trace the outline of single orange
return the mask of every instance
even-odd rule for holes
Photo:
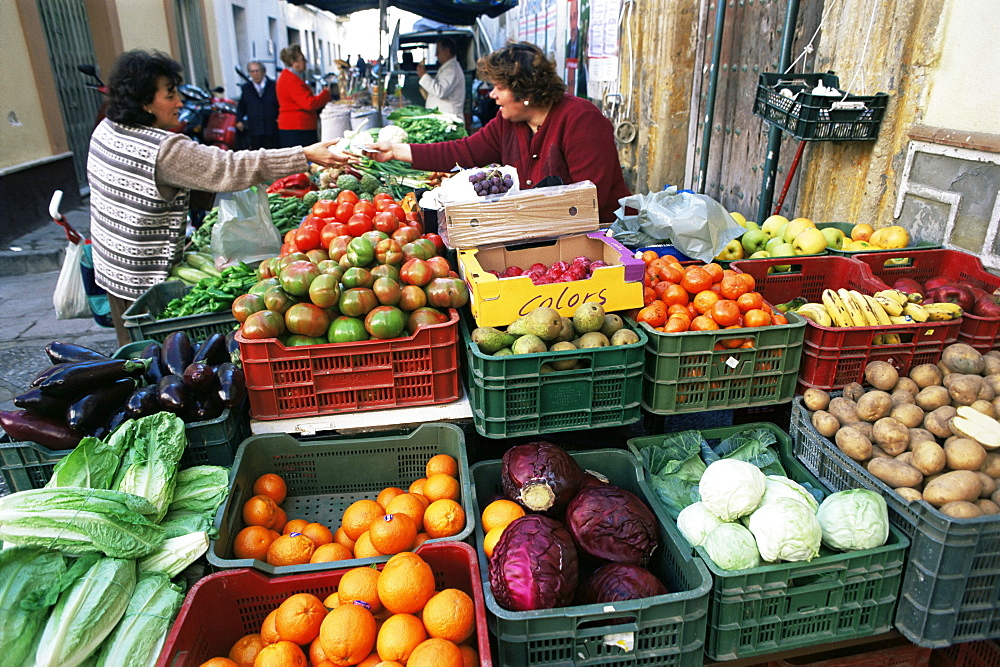
[[[754,309],[744,313],[744,327],[760,327],[770,325],[772,320],[771,315],[762,309]]]
[[[354,554],[355,558],[373,558],[383,555],[374,546],[371,542],[369,531],[365,531],[358,539],[354,547]]]
[[[269,496],[261,495],[255,495],[246,501],[242,508],[242,514],[243,520],[246,525],[253,525],[262,526],[269,529],[272,529],[278,517],[278,506]]]
[[[399,514],[388,514],[373,522],[368,532],[372,546],[382,554],[389,555],[412,549],[418,531],[414,522],[408,515],[401,513]]]
[[[267,550],[273,540],[270,530],[262,526],[252,525],[244,528],[238,533],[233,543],[233,554],[238,559],[254,559],[264,561],[267,555]]]
[[[271,473],[267,473],[258,477],[254,483],[252,492],[256,495],[265,495],[271,498],[275,503],[280,505],[285,499],[287,494],[287,487],[285,481],[279,475]]]
[[[275,624],[277,632],[280,638],[294,643],[303,646],[311,642],[318,636],[321,623],[328,612],[319,598],[309,593],[300,593],[292,595],[284,600],[276,611]]]
[[[423,495],[432,502],[442,499],[449,499],[457,501],[460,497],[460,485],[458,480],[454,477],[450,475],[442,473],[438,473],[428,477],[423,486]]]
[[[462,654],[464,667],[479,667],[481,664],[478,653],[474,648],[466,644],[458,646]]]
[[[317,547],[310,559],[310,563],[327,562],[333,562],[343,560],[348,560],[353,558],[353,554],[351,550],[341,544],[333,542],[333,543],[324,544]]]
[[[425,506],[424,497],[418,494],[405,493],[398,496],[390,501],[386,507],[386,513],[398,514],[400,513],[407,514],[413,521],[418,530],[422,529],[423,523],[423,519],[427,505]]]
[[[441,638],[431,638],[424,641],[413,650],[407,663],[407,667],[464,667],[464,661],[461,651],[455,643]]]
[[[721,327],[727,327],[736,324],[739,320],[741,314],[736,302],[728,299],[721,299],[715,303],[709,313],[713,320]]]
[[[284,532],[283,530],[284,526],[287,522],[287,515],[285,511],[279,506],[276,511],[275,519],[271,529],[277,532]]]
[[[426,477],[421,477],[409,485],[408,490],[409,493],[413,493],[422,494],[423,485],[426,480]]]
[[[278,538],[269,546],[266,559],[268,564],[276,566],[299,565],[309,563],[316,546],[307,536],[298,533],[292,533],[288,535],[283,535]]]
[[[710,290],[702,290],[696,294],[693,300],[694,307],[698,314],[703,315],[707,314],[719,299],[719,295]]]
[[[372,651],[367,657],[357,664],[357,667],[375,667],[381,665],[385,667],[385,660],[384,662],[376,651]],[[405,667],[402,664],[401,667]]]
[[[702,267],[696,266],[688,266],[684,273],[684,276],[680,283],[689,293],[694,294],[709,289],[713,282],[712,275]]]
[[[325,654],[322,649],[322,643],[318,637],[310,644],[307,656],[312,667],[316,667],[325,662],[329,663],[326,659]]]
[[[411,552],[403,552],[390,558],[379,577],[377,584],[379,597],[385,608],[394,613],[417,613],[435,593],[434,573],[430,566],[418,555]]]
[[[354,546],[356,541],[352,539],[347,535],[342,526],[334,532],[334,542],[335,542],[344,546],[353,552]]]
[[[692,320],[689,329],[692,331],[701,331],[716,330],[720,328],[718,324],[713,320],[711,318],[704,315],[699,315]]]
[[[506,499],[498,499],[488,504],[484,509],[481,515],[481,522],[483,529],[487,533],[496,527],[502,527],[507,525],[515,519],[522,517],[526,514],[524,508],[516,502]]]
[[[383,609],[383,605],[379,597],[377,585],[380,575],[379,571],[370,567],[358,567],[347,571],[342,576],[338,586],[338,594],[341,605],[359,602],[374,615]]]
[[[239,664],[229,658],[221,657],[215,657],[202,663],[198,667],[238,667]]]
[[[717,263],[711,262],[704,265],[703,269],[711,276],[714,283],[720,282],[724,275],[724,269]]]
[[[276,619],[277,609],[273,609],[266,617],[262,624],[260,636],[263,643],[265,645],[273,644],[280,640],[276,627]]]
[[[758,292],[747,291],[739,296],[736,301],[739,308],[740,312],[744,314],[750,310],[762,308],[763,300],[761,296]]]
[[[686,289],[678,284],[669,284],[663,291],[661,299],[668,307],[668,312],[670,307],[676,305],[685,306],[690,302],[690,297]]]
[[[402,613],[390,616],[383,624],[379,630],[377,638],[376,647],[379,656],[385,660],[394,660],[406,664],[413,650],[421,643],[427,639],[427,632],[421,620],[412,614]]]
[[[735,273],[723,277],[720,288],[721,294],[724,298],[734,300],[738,298],[749,291],[749,285]]]
[[[788,320],[786,316],[782,313],[778,312],[774,312],[771,314],[772,318],[772,324],[777,325],[783,325],[788,324]]]
[[[493,528],[486,533],[483,540],[483,551],[488,558],[491,558],[494,550],[502,534],[506,527],[504,524]]]
[[[329,528],[319,523],[314,522],[308,524],[302,528],[299,532],[308,537],[318,546],[333,543],[333,534]]]
[[[324,599],[323,603],[325,608],[329,611],[335,608],[340,605],[340,600],[338,592],[333,592]]]
[[[281,532],[284,534],[288,534],[294,532],[302,532],[301,529],[310,523],[304,519],[291,519],[286,522]]]
[[[441,499],[431,503],[426,510],[424,516],[424,529],[431,538],[440,538],[453,536],[459,533],[465,527],[466,519],[464,510],[458,502],[450,499]]]
[[[422,544],[431,538],[426,532],[421,532],[416,535],[416,537],[414,541],[413,550],[415,550]]]
[[[386,487],[377,495],[376,502],[384,509],[391,500],[397,496],[406,492],[398,487]]]
[[[256,657],[265,645],[259,633],[255,633],[246,635],[235,642],[229,652],[228,657],[240,667],[253,667],[254,662]]]
[[[437,454],[429,459],[425,467],[425,476],[428,478],[435,474],[444,474],[458,478],[459,472],[458,461],[450,455],[446,454]]]
[[[255,667],[306,667],[307,661],[305,654],[297,644],[289,641],[279,641],[275,643],[265,646],[258,655],[254,663]]]
[[[472,599],[466,592],[453,588],[449,588],[438,592],[427,602],[422,612],[421,617],[428,634],[432,637],[443,638],[458,644],[469,638],[475,630],[476,617],[474,604]]]
[[[358,539],[362,533],[366,532],[373,521],[386,513],[383,509],[375,500],[363,499],[355,502],[348,506],[342,517],[342,526],[347,536],[354,540]]]
[[[321,626],[320,637],[322,648],[327,660],[337,667],[348,667],[356,664],[370,654],[375,645],[376,637],[376,622],[372,613],[360,605],[352,604],[342,604],[327,614]]]

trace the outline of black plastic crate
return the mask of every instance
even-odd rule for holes
[[[753,109],[753,114],[805,141],[866,141],[876,139],[887,106],[888,95],[882,92],[871,96],[853,95],[839,89],[839,78],[832,73],[813,73],[793,74],[761,73],[759,79]],[[819,84],[836,89],[842,94],[837,96],[815,95],[810,92]]]

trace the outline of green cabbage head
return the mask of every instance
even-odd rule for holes
[[[765,492],[760,505],[764,505],[777,499],[783,497],[788,498],[802,502],[808,505],[812,512],[816,512],[819,504],[815,498],[801,485],[790,478],[778,475],[767,475]]]
[[[702,545],[708,534],[724,522],[711,512],[703,502],[696,502],[684,508],[677,517],[677,525],[682,534],[692,547]]]
[[[699,483],[699,492],[702,500],[711,512],[724,521],[733,521],[756,510],[760,504],[766,488],[766,477],[754,464],[734,459],[720,459],[710,464],[703,474]]]
[[[788,498],[778,498],[772,502],[763,505],[750,516],[749,529],[755,538],[761,557],[768,562],[785,561],[809,561],[818,555],[822,537],[822,531],[818,520],[811,508],[802,502]]]
[[[759,566],[761,562],[754,537],[749,530],[737,523],[724,523],[709,533],[703,545],[710,558],[719,567],[726,570],[738,570],[747,569]]]
[[[817,515],[823,534],[822,541],[829,548],[842,551],[868,549],[882,546],[888,538],[889,527],[887,507],[885,500],[879,493],[866,489],[851,489],[832,494],[826,498],[820,506]]]

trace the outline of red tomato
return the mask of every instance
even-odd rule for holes
[[[335,200],[321,199],[314,204],[311,210],[311,214],[321,217],[332,217],[336,209],[337,203]]]
[[[330,222],[320,231],[321,246],[328,249],[332,240],[338,236],[347,235],[347,228],[346,224],[338,222]]]
[[[357,194],[349,190],[342,190],[338,195],[336,201],[339,202],[347,202],[353,204],[351,205],[355,204],[360,200]]]
[[[435,233],[427,233],[422,235],[422,237],[432,241],[437,249],[439,254],[443,255],[445,251],[445,246],[443,240],[441,236]]]
[[[301,251],[306,252],[319,247],[321,239],[320,233],[310,226],[303,226],[296,231],[295,238],[295,245]]]
[[[298,251],[294,244],[286,242],[282,246],[279,252],[279,256],[283,257]]]
[[[377,208],[380,201],[387,201],[391,203],[395,203],[393,198],[390,194],[383,192],[379,192],[373,196],[373,201],[376,206],[376,210],[381,210]]]
[[[398,220],[403,224],[406,220],[406,214],[403,208],[399,204],[395,204],[390,205],[386,210],[394,214]]]
[[[374,229],[374,225],[372,219],[362,214],[355,214],[348,220],[347,224],[348,234],[354,237],[358,237],[365,233]]]
[[[410,221],[405,224],[417,230],[418,236],[422,236],[425,231],[424,227],[422,223],[418,221]]]
[[[391,234],[399,227],[399,222],[393,214],[387,211],[383,211],[375,214],[373,219],[374,227],[376,230]]]
[[[346,223],[353,214],[354,216],[354,205],[349,202],[339,203],[335,211],[334,217],[337,222]]]
[[[370,201],[362,200],[355,204],[354,209],[354,213],[360,213],[368,216],[373,217],[376,211],[374,204]]]
[[[334,221],[332,220],[311,214],[305,217],[299,228],[307,228],[312,229],[318,233],[329,222]]]
[[[294,239],[297,229],[292,229],[285,233],[283,238],[283,242],[288,243],[294,243]]]

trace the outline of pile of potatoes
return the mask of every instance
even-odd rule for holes
[[[870,362],[864,370],[867,387],[857,383],[848,384],[840,397],[831,398],[827,392],[814,388],[806,389],[802,402],[810,412],[812,425],[821,435],[833,439],[839,449],[893,489],[907,501],[923,499],[947,515],[958,519],[1000,514],[1000,449],[992,452],[997,440],[981,435],[985,443],[962,434],[951,427],[960,406],[969,406],[991,420],[991,433],[1000,438],[1000,423],[994,419],[1000,412],[1000,352],[994,350],[984,354],[965,344],[953,344],[946,348],[939,363],[919,365],[911,369],[908,376],[900,376],[895,368],[883,361]]]

